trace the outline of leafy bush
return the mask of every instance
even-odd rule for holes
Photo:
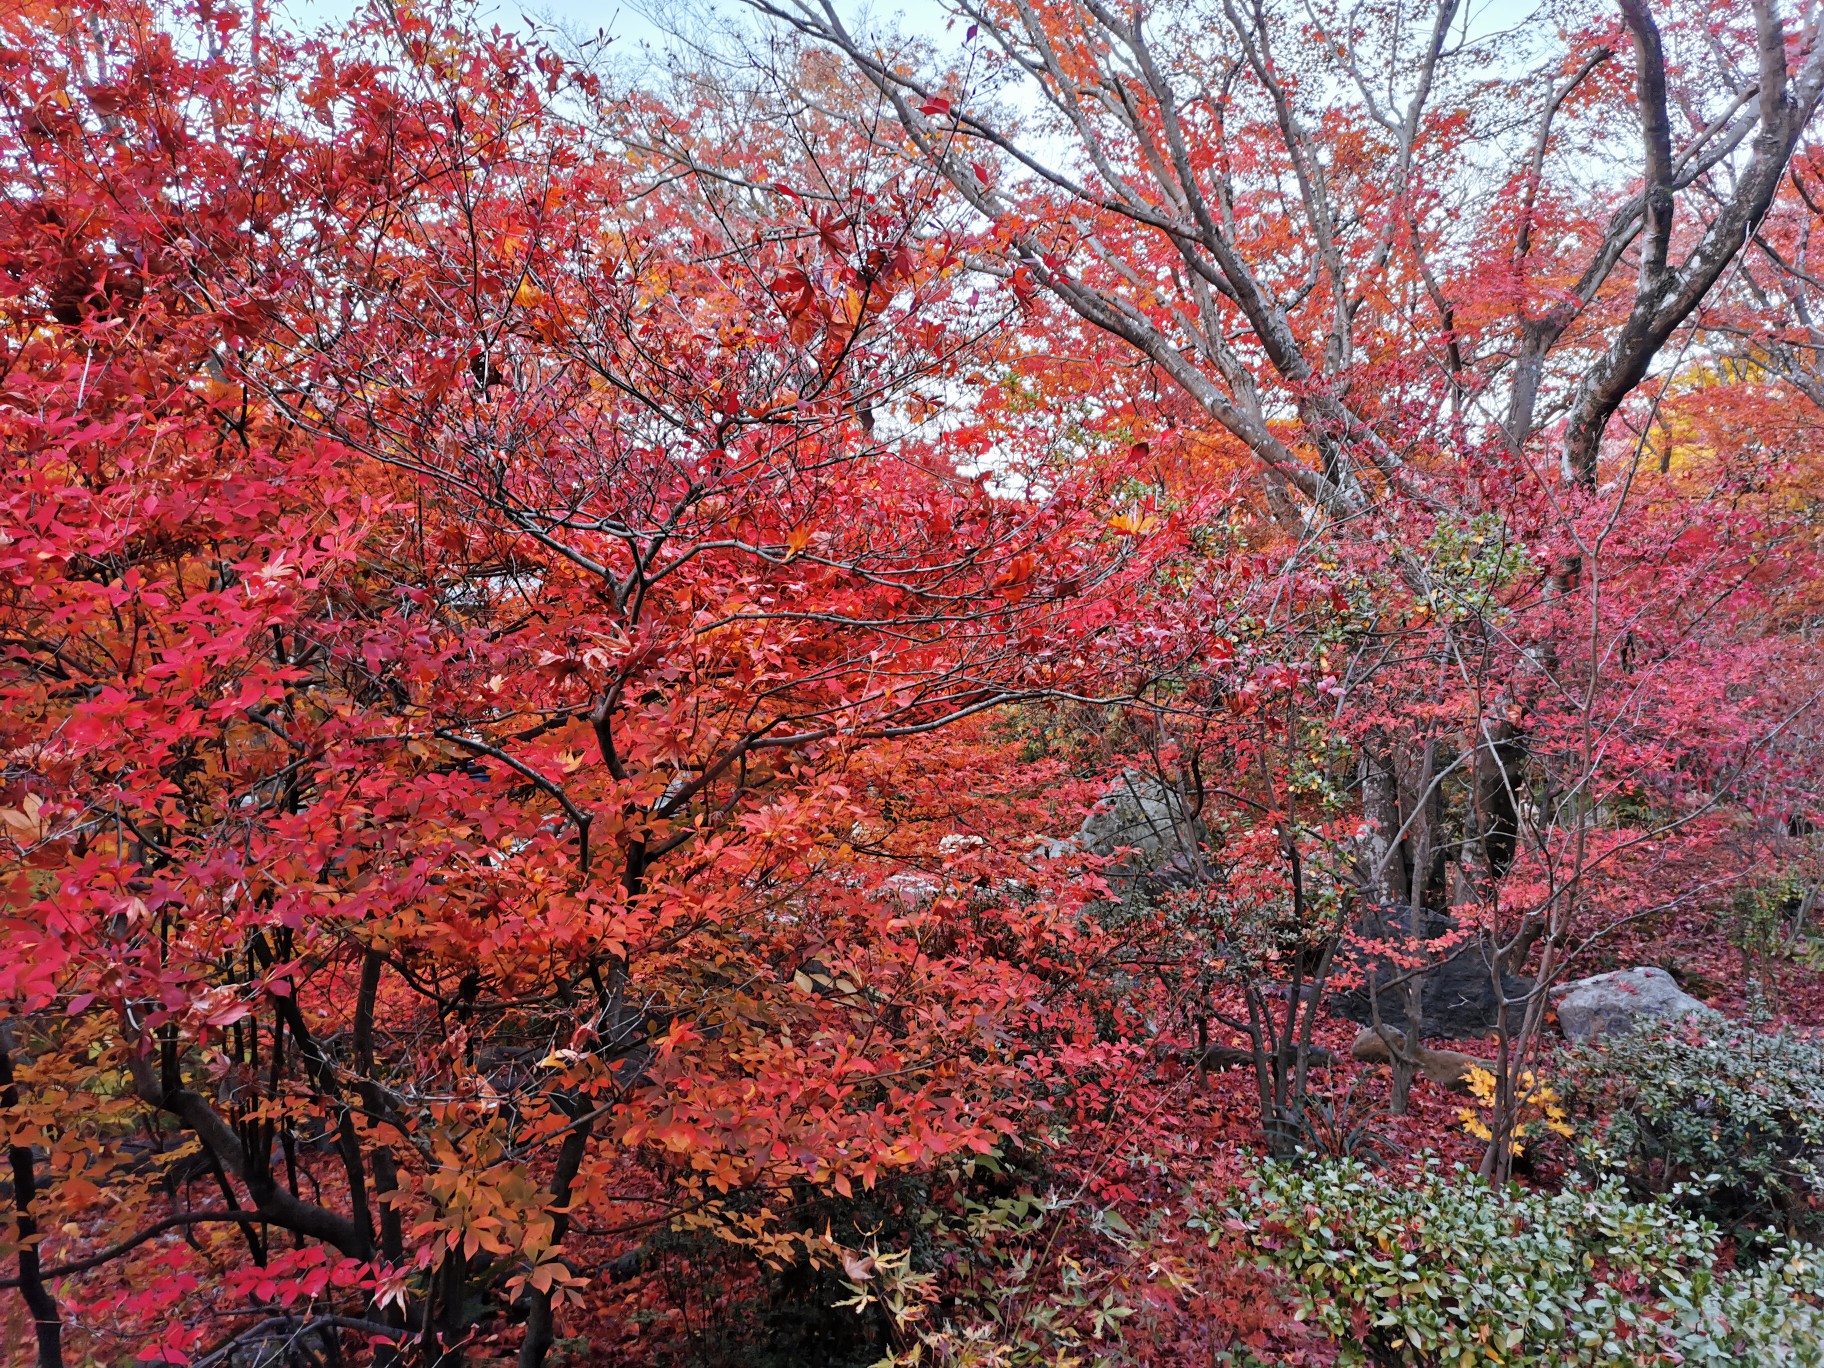
[[[1681,1202],[1732,1228],[1749,1225],[1774,1226],[1791,1235],[1814,1234],[1824,1226],[1817,1203],[1824,1186],[1824,1046],[1783,1035],[1766,1035],[1739,1024],[1708,1027],[1688,1023],[1650,1032],[1637,1032],[1569,1050],[1562,1059],[1562,1082],[1573,1109],[1595,1120],[1601,1162],[1615,1167],[1636,1195],[1663,1194],[1682,1188]]]
[[[1762,1021],[1777,1013],[1779,993],[1778,961],[1807,953],[1807,933],[1818,890],[1816,884],[1794,871],[1759,882],[1747,884],[1736,891],[1725,924],[1730,943],[1740,952],[1749,1017]]]
[[[1378,1174],[1353,1161],[1329,1161],[1308,1167],[1269,1165],[1257,1171],[1250,1191],[1209,1227],[1216,1233],[1241,1232],[1257,1260],[1285,1275],[1301,1316],[1337,1339],[1340,1363],[1381,1365],[1574,1364],[1596,1368],[1683,1363],[1748,1368],[1824,1364],[1824,1252],[1802,1243],[1773,1249],[1766,1260],[1745,1272],[1718,1267],[1718,1229],[1660,1199],[1632,1202],[1617,1181],[1550,1194],[1520,1190],[1496,1191],[1464,1169],[1441,1170],[1430,1163],[1404,1174]]]

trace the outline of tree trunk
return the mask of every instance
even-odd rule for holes
[[[12,1145],[9,1152],[16,1216],[16,1237],[20,1245],[18,1260],[20,1291],[34,1322],[37,1347],[36,1368],[63,1368],[60,1313],[55,1299],[46,1287],[41,1274],[41,1259],[37,1242],[38,1224],[30,1209],[35,1195],[35,1162],[30,1146]],[[19,1092],[14,1078],[11,1031],[0,1027],[0,1110],[11,1111],[19,1106]]]
[[[1382,939],[1416,942],[1415,926],[1409,912],[1398,773],[1391,744],[1382,728],[1373,728],[1363,743],[1363,816],[1370,829],[1364,843],[1364,895],[1368,905],[1367,923]],[[1410,1048],[1390,1048],[1392,1082],[1389,1105],[1392,1115],[1404,1115],[1408,1109],[1410,1088],[1418,1070]],[[1403,969],[1405,976],[1398,990],[1405,1012],[1405,1040],[1416,1044],[1423,1030],[1422,976]],[[1369,965],[1372,1022],[1377,1029],[1382,1026],[1380,995],[1374,981],[1379,969]]]
[[[587,1120],[576,1124],[566,1136],[558,1157],[552,1188],[554,1214],[553,1246],[559,1245],[567,1231],[570,1219],[567,1211],[573,1185],[586,1153],[592,1126]],[[552,1292],[529,1289],[530,1308],[518,1360],[518,1368],[542,1368],[554,1341],[554,1312]]]

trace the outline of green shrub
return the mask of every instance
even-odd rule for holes
[[[1689,1023],[1650,1032],[1636,1032],[1566,1051],[1561,1062],[1561,1084],[1571,1110],[1593,1120],[1600,1162],[1613,1166],[1636,1195],[1664,1194],[1682,1188],[1682,1203],[1740,1233],[1747,1226],[1773,1227],[1791,1235],[1815,1235],[1824,1225],[1816,1200],[1824,1191],[1824,1046],[1782,1035],[1766,1035],[1742,1025],[1703,1026]]]
[[[1513,1189],[1498,1192],[1467,1171],[1426,1165],[1406,1173],[1377,1174],[1352,1160],[1301,1167],[1268,1164],[1257,1171],[1252,1187],[1209,1227],[1226,1235],[1238,1231],[1260,1262],[1284,1275],[1298,1302],[1297,1314],[1337,1340],[1340,1363],[1439,1368],[1472,1365],[1583,1365],[1600,1368],[1685,1364],[1757,1368],[1824,1363],[1824,1252],[1803,1244],[1772,1248],[1763,1262],[1743,1272],[1718,1267],[1718,1230],[1661,1199],[1632,1202],[1616,1181],[1551,1194]]]

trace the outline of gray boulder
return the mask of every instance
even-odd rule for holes
[[[1031,861],[1047,862],[1062,859],[1077,852],[1078,848],[1072,839],[1040,835],[1030,838],[1030,847],[1027,858]]]
[[[1549,997],[1558,1015],[1560,1028],[1567,1040],[1584,1041],[1595,1037],[1621,1034],[1654,1023],[1691,1017],[1715,1018],[1721,1016],[1699,1000],[1683,992],[1669,973],[1660,968],[1643,966],[1607,973],[1563,984],[1552,990]]]
[[[1141,769],[1127,769],[1113,781],[1084,820],[1071,845],[1092,855],[1107,856],[1129,847],[1116,872],[1145,875],[1194,858],[1203,833],[1176,790]]]

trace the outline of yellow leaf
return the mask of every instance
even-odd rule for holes
[[[1129,512],[1119,515],[1109,520],[1108,526],[1123,535],[1134,536],[1144,535],[1154,530],[1158,525],[1158,520],[1154,515]]]

